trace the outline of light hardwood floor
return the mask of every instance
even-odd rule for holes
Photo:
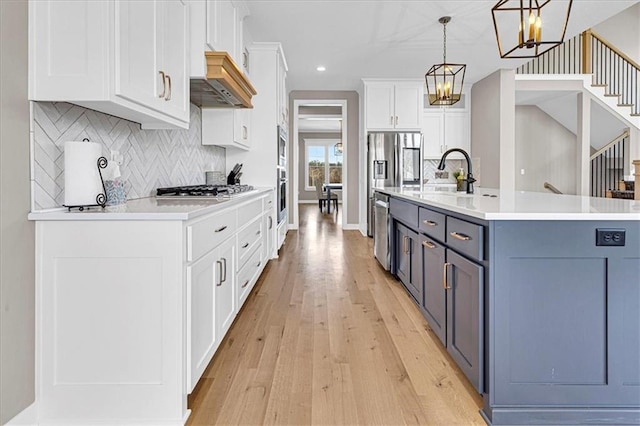
[[[336,225],[339,215],[320,214],[317,205],[300,205],[300,231],[289,231],[279,259],[270,261],[263,274],[189,400],[189,407],[193,410],[188,425],[266,424],[313,425],[485,425],[479,413],[482,400],[455,365],[399,282],[381,268],[373,256],[372,239],[364,237],[357,231],[344,231]]]

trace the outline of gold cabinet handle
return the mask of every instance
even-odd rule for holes
[[[437,222],[432,221],[428,220],[424,220],[423,223],[428,226],[437,226]]]
[[[467,241],[471,240],[471,237],[467,235],[461,233],[455,232],[451,232],[450,235],[455,238],[462,241]]]
[[[161,77],[163,85],[163,89],[161,93],[159,94],[159,98],[164,98],[166,93],[166,75],[164,71],[160,70],[159,73]]]
[[[409,253],[408,246],[408,236],[403,236],[403,251],[406,255],[407,254]]]
[[[219,232],[225,231],[223,230],[227,229],[227,226],[223,226],[219,228],[214,231],[214,232],[218,233]]]
[[[448,266],[451,264],[447,262],[445,262],[443,266],[443,288],[446,290],[452,289],[451,288],[448,284]]]
[[[223,268],[222,261],[218,260],[217,259],[216,263],[219,268],[219,275],[220,279],[216,284],[216,286],[221,286],[222,282],[223,282],[222,278],[223,274]]]
[[[242,247],[243,249],[248,247],[249,245],[249,244],[247,241]]]
[[[395,125],[398,125],[398,116],[395,116]]]
[[[271,216],[267,217],[269,218],[269,229],[272,229],[273,224],[273,220]]]
[[[243,129],[242,136],[244,140],[247,140],[248,138],[248,130],[247,126],[244,126],[243,124],[242,129]]]
[[[172,90],[172,86],[170,74],[169,76],[167,73],[166,77],[168,84],[168,92],[166,98],[165,96],[165,101],[169,101],[171,100]]]
[[[436,245],[428,241],[425,241],[421,244],[425,247],[430,248],[428,249],[433,249],[437,247]]]
[[[248,285],[249,281],[248,279],[241,287],[242,288],[244,288]]]

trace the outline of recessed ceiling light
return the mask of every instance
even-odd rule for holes
[[[317,69],[317,71],[322,72],[326,70],[327,69],[323,66],[318,66]]]

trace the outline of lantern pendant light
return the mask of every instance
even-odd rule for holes
[[[455,64],[447,63],[446,58],[446,26],[451,20],[450,16],[445,16],[438,19],[443,26],[443,63],[434,65],[429,69],[425,76],[428,95],[430,105],[449,106],[454,104],[461,99],[462,90],[466,68],[466,64]]]
[[[551,4],[551,0],[500,0],[492,9],[493,22],[499,51],[501,58],[535,58],[563,43],[573,0],[554,0],[555,4]],[[557,18],[566,9],[565,21],[558,25]],[[548,38],[543,38],[543,25],[547,25],[544,32]],[[545,6],[545,15],[543,23],[543,10]],[[556,22],[552,21],[556,18]]]

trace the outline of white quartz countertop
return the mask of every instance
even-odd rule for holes
[[[420,204],[439,208],[453,212],[489,221],[494,220],[623,220],[640,221],[640,201],[547,193],[512,191],[483,188],[476,187],[475,194],[470,194],[455,192],[455,188],[432,188],[414,189],[392,188],[374,188],[375,190]]]
[[[81,212],[76,209],[69,211],[64,209],[42,212],[33,212],[28,215],[28,219],[37,221],[44,220],[57,221],[78,220],[190,220],[205,215],[245,202],[263,195],[274,188],[258,188],[253,190],[233,195],[229,197],[193,198],[180,197],[168,198],[160,198],[152,197],[128,200],[126,204],[115,206],[108,206],[103,209],[99,207],[94,207]]]

